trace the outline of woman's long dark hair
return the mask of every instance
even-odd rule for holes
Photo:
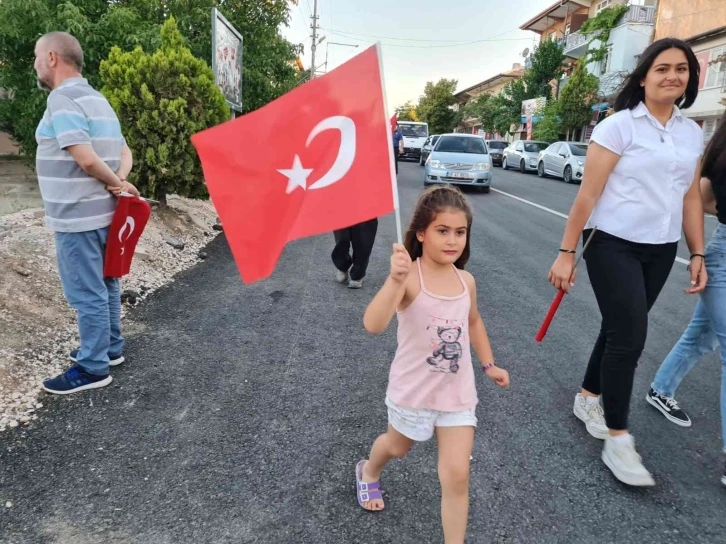
[[[654,42],[641,54],[639,62],[635,69],[625,78],[614,104],[614,110],[619,111],[627,109],[633,109],[645,100],[645,91],[641,84],[657,57],[663,52],[669,49],[676,48],[683,51],[687,59],[689,67],[689,78],[685,93],[676,102],[676,106],[683,109],[690,107],[697,98],[700,73],[700,65],[690,46],[682,40],[671,38],[664,38]]]
[[[404,246],[413,261],[423,255],[423,244],[417,239],[417,233],[426,230],[435,219],[437,214],[449,210],[460,211],[465,214],[467,221],[466,244],[461,255],[454,264],[456,268],[463,270],[470,257],[470,235],[473,216],[470,205],[459,189],[451,186],[435,186],[424,191],[419,199],[404,238]]]
[[[703,157],[701,175],[709,179],[713,184],[726,182],[726,114],[725,112],[720,120],[717,128],[707,146]]]

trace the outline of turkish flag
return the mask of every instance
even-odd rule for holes
[[[134,196],[120,195],[118,199],[117,207],[108,233],[104,263],[104,277],[119,278],[129,273],[132,260],[137,243],[149,219],[151,212],[150,205],[142,199]]]
[[[393,212],[397,204],[393,157],[390,142],[390,122],[385,110],[379,51],[375,45],[334,70],[299,87],[259,110],[193,135],[192,141],[200,157],[209,193],[225,230],[225,234],[244,282],[249,283],[266,278],[271,274],[287,242],[351,226]]]
[[[391,132],[394,132],[396,129],[398,120],[397,117],[397,113],[395,113],[391,119]]]

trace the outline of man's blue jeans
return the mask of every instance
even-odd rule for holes
[[[724,451],[726,453],[726,225],[719,224],[714,233],[706,251],[706,267],[709,276],[707,286],[696,307],[691,321],[680,339],[663,362],[655,377],[652,387],[656,392],[669,397],[673,397],[677,388],[684,377],[702,357],[720,347],[722,365],[721,404],[722,436]]]
[[[64,294],[69,303],[78,313],[78,322],[80,338],[80,351],[77,356],[77,364],[90,374],[105,375],[109,373],[109,355],[118,357],[122,353],[124,340],[121,334],[120,319],[121,315],[120,280],[111,278],[104,278],[103,272],[106,244],[109,227],[98,230],[74,233],[55,232],[56,251],[59,273]]]

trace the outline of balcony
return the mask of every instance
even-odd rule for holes
[[[621,21],[621,24],[628,23],[633,23],[654,24],[656,16],[656,8],[653,6],[643,6],[631,5],[628,12],[625,15]]]
[[[587,50],[587,46],[591,37],[587,37],[579,32],[575,32],[567,35],[564,50],[565,55],[574,58],[578,58],[584,55]]]

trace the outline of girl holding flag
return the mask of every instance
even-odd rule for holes
[[[698,61],[689,46],[680,40],[666,38],[653,43],[644,51],[636,68],[626,79],[614,105],[615,113],[596,126],[591,138],[582,184],[570,212],[558,256],[548,275],[553,286],[566,292],[574,285],[576,273],[573,268],[576,243],[582,233],[586,239],[593,228],[597,229],[584,255],[590,280],[602,315],[601,329],[590,358],[581,391],[576,395],[573,410],[591,435],[605,441],[601,459],[621,482],[636,486],[654,485],[653,478],[643,465],[627,425],[635,369],[645,344],[649,311],[665,283],[676,257],[677,245],[683,228],[690,252],[691,294],[703,291],[707,280],[704,257],[703,211],[699,187],[702,134],[698,124],[682,115],[679,108],[688,108],[696,100],[700,70]]]
[[[451,187],[437,186],[424,192],[418,202],[402,246],[396,243],[391,260],[390,275],[365,312],[364,327],[372,334],[383,333],[396,313],[398,322],[398,347],[391,367],[386,402],[388,409],[388,430],[375,440],[368,460],[360,461],[356,467],[357,497],[360,505],[368,511],[378,511],[384,508],[379,481],[382,470],[391,459],[404,457],[415,441],[426,441],[436,433],[439,450],[438,470],[442,488],[442,522],[446,544],[464,544],[468,513],[469,464],[477,419],[475,413],[477,397],[470,345],[474,348],[482,364],[482,371],[500,387],[509,385],[509,373],[495,365],[491,346],[477,306],[475,281],[471,274],[463,270],[470,254],[471,208],[459,190]]]

